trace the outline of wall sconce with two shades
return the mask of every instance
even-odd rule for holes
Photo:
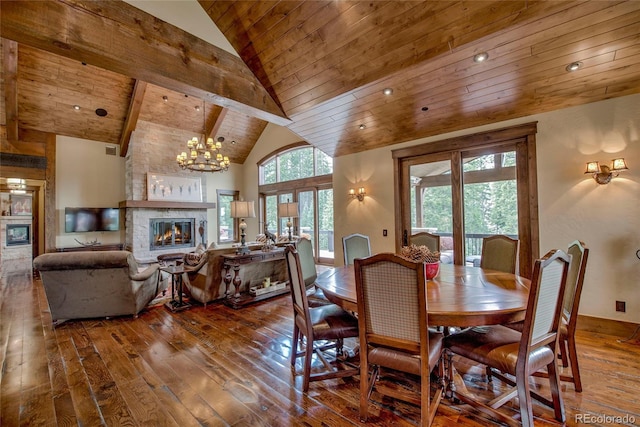
[[[591,174],[595,181],[599,184],[603,185],[609,183],[613,177],[617,177],[621,171],[629,170],[623,157],[612,160],[611,167],[605,165],[601,165],[596,161],[587,163],[586,166],[585,174]]]
[[[356,198],[361,202],[363,201],[366,194],[364,187],[360,187],[357,191],[357,193],[355,189],[351,188],[349,191],[349,196],[352,198]]]

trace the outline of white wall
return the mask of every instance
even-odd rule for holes
[[[369,151],[336,158],[334,173],[336,255],[336,265],[343,263],[339,236],[357,232],[370,235],[373,252],[394,251],[394,181],[391,154],[394,149],[538,120],[537,149],[540,231],[540,251],[542,255],[552,248],[564,248],[575,239],[583,240],[591,250],[580,309],[580,314],[640,323],[640,261],[635,254],[640,247],[640,94],[523,118]],[[607,165],[614,157],[624,157],[630,169],[608,185],[600,186],[589,176],[583,174],[586,162],[596,160]],[[350,187],[364,186],[368,193],[363,203],[349,199],[346,195]],[[626,313],[615,312],[615,300],[627,301]],[[382,237],[382,229],[388,229],[388,237]]]
[[[125,200],[125,159],[119,156],[119,149],[116,149],[116,156],[107,155],[105,151],[109,144],[93,141],[57,135],[56,162],[56,247],[79,246],[75,239],[81,242],[88,242],[97,240],[103,244],[119,243],[124,242],[124,222],[121,217],[121,228],[120,232],[65,233],[64,222],[64,207],[118,207],[119,202]]]

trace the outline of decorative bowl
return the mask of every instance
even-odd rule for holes
[[[437,275],[439,271],[440,262],[436,262],[434,263],[425,263],[425,275],[427,280],[430,280],[437,276]]]

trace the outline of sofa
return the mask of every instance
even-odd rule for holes
[[[91,251],[47,253],[36,257],[33,262],[41,277],[54,325],[70,319],[98,318],[128,315],[136,316],[160,292],[167,288],[168,282],[160,273],[158,264],[152,264],[141,271],[131,252],[114,250],[115,251]]]

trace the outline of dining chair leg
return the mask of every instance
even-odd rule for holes
[[[565,421],[565,414],[560,387],[560,382],[557,365],[555,361],[554,361],[547,366],[548,373],[549,375],[550,389],[552,400],[552,407],[553,405],[555,419],[563,424]]]
[[[574,337],[569,337],[567,344],[568,346],[568,351],[570,362],[572,378],[576,392],[582,392],[582,388],[580,372],[578,363],[576,343]]]
[[[565,368],[569,366],[569,360],[567,356],[568,348],[567,349],[568,344],[567,340],[564,336],[559,339],[559,343],[560,357],[562,361],[562,366]]]
[[[523,427],[533,427],[533,410],[530,391],[529,380],[529,376],[524,373],[516,376],[516,389],[519,402],[521,421]]]
[[[296,357],[297,359],[299,342],[300,332],[297,326],[294,325],[293,335],[292,339],[291,356],[291,365],[295,370]]]
[[[303,392],[307,392],[309,388],[311,371],[311,361],[313,353],[313,344],[311,340],[307,339],[305,349],[305,354],[303,376],[304,376],[303,381]]]

